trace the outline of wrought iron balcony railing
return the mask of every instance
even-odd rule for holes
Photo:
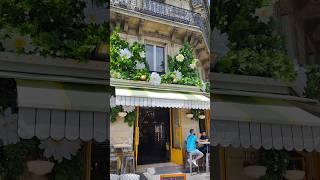
[[[156,0],[111,0],[111,6],[119,7],[131,10],[158,17],[182,23],[199,27],[203,33],[203,34],[208,45],[209,45],[209,29],[208,22],[199,14],[195,12],[167,4],[155,1]]]

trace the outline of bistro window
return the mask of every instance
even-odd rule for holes
[[[151,71],[156,72],[162,73],[165,72],[165,62],[164,47],[148,44],[146,44],[146,57]]]

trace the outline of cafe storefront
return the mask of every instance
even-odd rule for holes
[[[121,112],[118,116],[116,121],[110,125],[110,136],[111,148],[119,148],[128,147],[134,154],[135,165],[139,170],[139,166],[143,166],[170,162],[179,166],[183,166],[185,162],[184,154],[185,156],[184,141],[188,134],[190,129],[195,129],[198,134],[201,131],[210,132],[210,100],[206,94],[191,87],[188,88],[177,85],[171,85],[170,89],[165,85],[161,85],[156,88],[135,83],[134,87],[128,87],[128,83],[124,88],[119,82],[111,81],[111,85],[115,87],[115,98],[111,98],[113,102],[110,103],[124,107],[134,107],[134,112],[135,116],[134,121],[130,126],[125,122],[125,117],[121,117]]]

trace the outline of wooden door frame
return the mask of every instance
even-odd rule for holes
[[[180,128],[179,126],[180,145],[181,153],[179,152],[180,157],[179,158],[176,163],[179,165],[183,165],[183,149],[182,128],[182,122],[181,118],[182,114],[182,110],[179,108],[175,108],[178,112],[178,117]],[[174,138],[173,129],[173,108],[170,108],[170,162],[174,162],[173,159],[173,150],[174,150],[172,142],[173,142],[173,136]]]

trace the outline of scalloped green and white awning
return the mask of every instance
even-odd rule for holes
[[[84,141],[89,141],[93,139],[99,142],[103,142],[108,139],[109,131],[108,115],[109,109],[109,101],[110,95],[107,91],[105,86],[99,85],[93,85],[73,83],[56,82],[46,81],[22,80],[17,80],[17,85],[18,105],[19,109],[18,120],[18,134],[21,138],[28,139],[36,137],[42,140],[43,139],[51,138],[55,140],[59,140],[63,139],[74,140],[80,139]]]
[[[115,100],[115,104],[118,105],[130,106],[153,107],[175,108],[194,109],[210,109],[210,99],[202,94],[177,92],[167,91],[140,89],[116,88],[115,91],[116,96]]]

